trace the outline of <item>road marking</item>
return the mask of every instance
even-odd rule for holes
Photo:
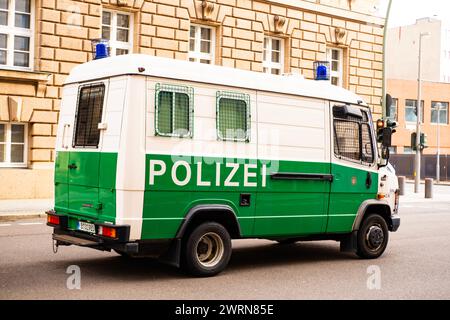
[[[0,227],[7,227],[11,226],[11,224],[0,224]]]
[[[19,225],[24,226],[39,225],[43,225],[43,223],[19,223]]]

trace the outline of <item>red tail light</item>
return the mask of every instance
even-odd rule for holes
[[[98,233],[103,236],[105,237],[112,238],[117,238],[117,234],[116,229],[109,227],[104,226],[100,226],[99,229]]]
[[[50,215],[50,213],[47,217],[47,222],[52,225],[60,225],[60,220],[59,216],[54,215]]]

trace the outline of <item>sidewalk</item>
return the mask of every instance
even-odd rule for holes
[[[425,184],[421,182],[420,189],[419,187],[420,192],[416,194],[414,191],[414,181],[406,181],[405,188],[405,195],[400,197],[400,203],[416,203],[418,202],[427,203],[435,201],[442,202],[449,202],[449,211],[450,209],[450,184],[444,183],[438,185],[434,184],[433,189],[433,199],[425,199]]]
[[[0,200],[0,221],[9,220],[13,220],[29,218],[33,218],[44,217],[46,211],[53,208],[54,200],[52,199],[23,199],[19,200]]]

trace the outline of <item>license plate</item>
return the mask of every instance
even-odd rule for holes
[[[80,221],[78,223],[78,230],[94,234],[96,233],[95,226],[94,224]]]

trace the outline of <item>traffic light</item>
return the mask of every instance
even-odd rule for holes
[[[424,148],[428,148],[428,138],[426,134],[422,133],[420,138],[420,142],[421,150],[426,149]]]
[[[383,136],[385,125],[385,124],[384,120],[381,119],[377,121],[377,139],[378,143],[382,143],[383,141]]]
[[[426,148],[428,148],[428,138],[426,134],[422,133],[421,132],[420,141],[420,150],[422,151]],[[411,147],[413,151],[416,151],[416,142],[417,134],[418,133],[414,132],[411,135]]]

